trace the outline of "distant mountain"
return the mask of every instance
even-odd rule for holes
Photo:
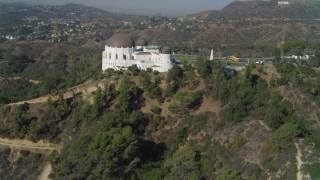
[[[64,5],[52,5],[48,6],[44,5],[29,5],[21,3],[0,3],[0,26],[6,26],[14,24],[17,24],[26,20],[48,20],[53,19],[51,20],[72,21],[96,21],[100,19],[113,18],[118,18],[124,15],[122,15],[108,12],[97,8],[84,6],[85,5],[69,3]]]
[[[286,1],[290,3],[287,5],[281,5],[275,0],[270,1],[235,1],[231,3],[224,8],[220,11],[213,11],[215,10],[210,11],[200,12],[200,13],[187,16],[188,18],[201,19],[211,20],[232,19],[278,19],[282,18],[287,19],[315,19],[320,18],[320,2],[316,1]]]

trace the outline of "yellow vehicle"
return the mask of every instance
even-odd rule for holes
[[[234,56],[232,56],[228,59],[235,62],[239,62],[240,60],[240,59]]]

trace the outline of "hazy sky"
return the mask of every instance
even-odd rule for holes
[[[155,15],[159,13],[163,15],[170,16],[181,16],[198,12],[205,10],[216,10],[222,8],[234,0],[0,0],[0,2],[22,2],[26,3],[47,4],[63,4],[72,2],[73,3],[85,4],[86,5],[96,7],[107,10],[111,12],[115,12],[135,14],[151,15]]]

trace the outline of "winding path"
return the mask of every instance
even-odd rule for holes
[[[48,155],[55,150],[60,151],[62,147],[60,145],[56,144],[49,143],[41,141],[35,143],[27,140],[15,139],[0,138],[0,148],[12,148],[24,150],[34,153],[40,154],[44,154]],[[105,81],[102,80],[98,81],[88,81],[84,83],[70,88],[65,91],[63,95],[64,99],[72,98],[74,95],[79,95],[86,96],[91,94],[91,93],[96,91],[98,87],[103,87]],[[58,94],[49,94],[47,95],[33,99],[17,102],[4,105],[5,106],[9,106],[20,105],[26,103],[30,104],[45,103],[50,97],[53,100],[58,100]],[[49,176],[52,170],[51,166],[48,162],[39,176],[38,176],[37,180],[50,180]]]
[[[306,172],[303,171],[302,168],[303,170],[302,166],[306,164],[312,164],[312,162],[308,161],[303,161],[302,158],[303,156],[307,156],[303,153],[303,149],[301,149],[301,145],[303,144],[303,139],[299,139],[295,142],[295,146],[297,150],[296,156],[297,166],[297,180],[311,180],[311,179],[310,175]]]
[[[15,148],[28,151],[35,153],[42,154],[50,154],[52,151],[61,149],[59,145],[50,143],[48,143],[41,141],[35,143],[27,140],[15,139],[0,138],[0,147],[7,148]]]
[[[303,163],[301,158],[302,156],[301,150],[298,143],[296,141],[295,144],[297,151],[296,157],[297,165],[297,180],[302,180],[303,178],[302,171],[301,173],[301,168]]]
[[[68,89],[64,92],[64,99],[67,99],[72,97],[76,94],[80,94],[84,96],[96,91],[98,87],[102,87],[104,85],[103,80],[102,80],[98,82],[96,81],[88,81],[82,84],[72,87]],[[58,95],[56,94],[50,94],[37,98],[23,101],[7,104],[5,106],[21,105],[25,103],[31,104],[44,103],[50,98],[52,98],[52,100],[56,100],[58,99]]]
[[[36,84],[38,84],[42,82],[37,80],[21,77],[0,77],[0,80],[6,80],[4,79],[12,80],[16,80],[25,79],[31,83]]]
[[[0,138],[0,147],[5,148],[14,148],[28,151],[34,153],[40,154],[44,154],[49,155],[52,151],[56,150],[60,151],[61,147],[60,145],[56,144],[49,143],[41,141],[36,142],[27,141],[29,140],[14,139]],[[52,170],[52,168],[50,164],[48,162],[39,176],[38,176],[37,180],[49,180],[49,176]]]

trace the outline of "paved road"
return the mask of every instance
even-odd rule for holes
[[[263,62],[264,63],[267,61],[272,61],[276,58],[272,57],[268,57],[264,58],[239,58],[240,62],[249,63]]]

